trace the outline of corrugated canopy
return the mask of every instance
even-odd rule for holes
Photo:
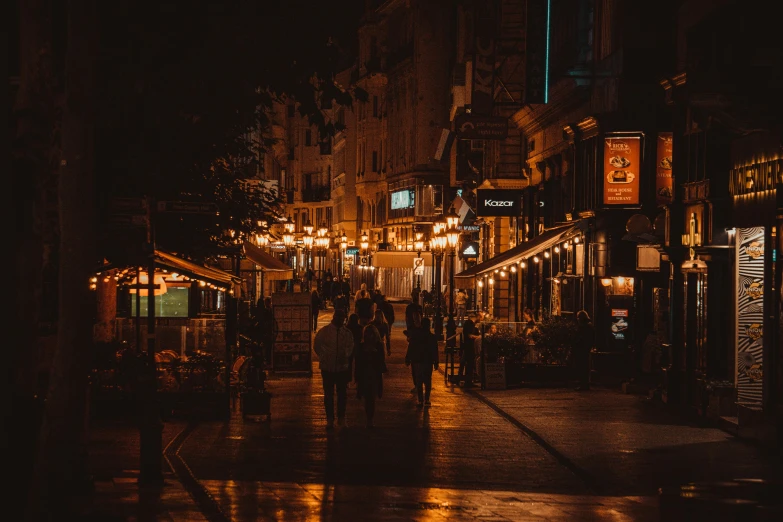
[[[531,240],[520,244],[482,263],[476,265],[454,276],[462,283],[473,282],[478,275],[512,264],[541,252],[577,234],[583,225],[582,221],[550,228]]]
[[[168,269],[187,276],[191,278],[205,281],[220,287],[236,289],[236,285],[241,284],[241,278],[236,277],[222,270],[204,266],[163,251],[155,250],[156,262],[156,266]]]
[[[249,242],[244,242],[244,253],[246,257],[259,267],[267,280],[288,280],[293,278],[293,269],[281,261],[263,251],[262,249]]]

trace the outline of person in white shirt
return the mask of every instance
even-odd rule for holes
[[[318,358],[323,382],[324,394],[324,403],[327,420],[327,429],[332,429],[334,425],[334,399],[335,387],[337,391],[337,417],[339,426],[344,426],[347,397],[347,385],[351,378],[351,363],[354,350],[353,334],[344,325],[346,317],[343,310],[339,309],[334,312],[332,321],[317,332],[314,343],[314,350]]]

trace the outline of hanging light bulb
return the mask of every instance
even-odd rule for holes
[[[489,280],[489,284],[491,285],[494,285],[495,281],[494,278],[490,278]]]
[[[538,256],[537,255],[533,257],[533,261],[536,263],[539,263],[540,260]]]
[[[575,237],[573,241],[574,241],[574,244],[578,244],[580,241],[580,239],[578,235],[577,237]]]
[[[517,271],[517,267],[514,265],[512,265],[510,269],[510,270],[512,273],[516,273]]]
[[[478,287],[481,288],[485,285],[484,284],[483,281],[479,280],[478,283]]]
[[[559,246],[555,246],[554,248],[554,252],[559,254],[560,250]]]
[[[506,275],[506,272],[501,270],[500,272],[500,276],[503,277],[507,276]]]
[[[544,257],[548,259],[550,256],[549,251],[545,251],[544,253]]]
[[[523,260],[519,262],[520,267],[524,269],[526,266],[526,262]]]

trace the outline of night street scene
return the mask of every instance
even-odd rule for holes
[[[12,257],[3,424],[7,522],[503,521],[777,522],[783,519],[783,44],[774,2],[744,0],[10,0],[3,9],[9,36],[9,206]]]

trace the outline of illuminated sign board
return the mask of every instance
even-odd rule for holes
[[[415,196],[413,189],[406,189],[401,191],[391,192],[391,201],[390,205],[392,210],[414,208]]]
[[[476,216],[497,216],[516,217],[520,215],[521,211],[522,190],[486,189],[477,189],[477,201]]]
[[[618,136],[606,137],[604,141],[603,204],[613,206],[635,206],[640,204],[641,141],[641,134],[633,136]]]

